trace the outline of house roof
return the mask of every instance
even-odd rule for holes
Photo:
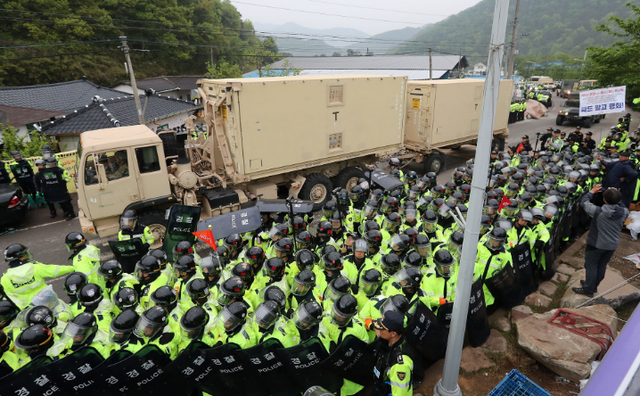
[[[138,116],[133,96],[119,98],[96,101],[43,126],[42,133],[46,135],[75,135],[87,131],[106,128],[112,128],[118,126],[130,126],[138,124]],[[146,123],[163,119],[179,114],[202,108],[190,102],[155,94],[149,97],[146,113]],[[141,96],[141,104],[144,109],[147,96]]]
[[[307,70],[429,70],[429,56],[358,56],[346,57],[294,57],[281,60],[271,65],[272,69],[278,69],[283,68],[286,61],[288,60],[291,67]],[[468,67],[468,62],[464,56],[452,55],[437,55],[432,57],[432,66],[433,70],[451,70],[456,68],[459,61],[462,60],[462,67]]]
[[[0,104],[0,123],[3,125],[10,125],[15,127],[45,121],[49,121],[50,118],[59,116],[66,113],[62,111],[56,111],[36,109],[16,106],[9,106]]]
[[[204,78],[204,76],[162,76],[136,80],[137,89],[145,90],[151,88],[160,93],[173,90],[193,90],[197,89],[197,80]],[[131,82],[125,81],[120,84],[129,85]]]
[[[78,109],[90,103],[95,96],[105,99],[116,98],[126,96],[124,93],[105,87],[99,86],[83,78],[84,79],[53,84],[36,85],[32,86],[6,87],[0,87],[0,105],[45,110],[57,111],[65,113]]]

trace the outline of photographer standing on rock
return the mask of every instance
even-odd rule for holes
[[[591,191],[584,195],[580,203],[588,215],[592,218],[587,239],[587,244],[585,252],[585,259],[586,279],[580,288],[576,287],[572,288],[575,293],[593,297],[600,282],[604,279],[607,265],[619,244],[621,231],[629,212],[621,200],[622,196],[621,192],[613,187],[603,192],[604,205],[600,208],[591,202],[593,196],[602,190],[602,185],[598,184]]]

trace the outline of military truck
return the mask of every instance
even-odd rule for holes
[[[586,116],[579,116],[580,100],[580,91],[574,91],[569,94],[563,108],[558,111],[558,115],[556,117],[556,125],[561,126],[566,121],[576,121],[581,123],[583,127],[590,128],[594,123],[598,123],[605,118],[605,114]]]
[[[125,209],[136,209],[140,214],[142,223],[148,225],[159,240],[165,233],[167,209],[175,203],[202,207],[201,220],[251,206],[256,199],[282,199],[290,196],[313,202],[316,211],[330,198],[330,192],[337,186],[351,189],[369,166],[398,153],[425,164],[425,170],[437,171],[445,165],[441,150],[476,143],[482,104],[483,81],[474,80],[407,82],[407,77],[354,75],[340,76],[304,76],[273,78],[205,80],[198,81],[198,91],[204,107],[204,121],[207,126],[208,138],[201,136],[196,140],[178,141],[174,131],[153,132],[144,126],[112,128],[86,132],[81,135],[76,176],[80,224],[84,232],[108,236],[116,234],[119,228],[119,218]],[[495,129],[498,143],[508,136],[507,121],[513,81],[507,80],[501,84]],[[193,116],[187,123],[188,136],[195,125]]]
[[[464,145],[476,145],[482,108],[484,80],[471,79],[453,80],[408,81],[405,127],[405,147],[411,151],[403,157],[413,159],[424,164],[424,172],[439,172],[445,165],[444,149],[457,149]],[[501,80],[494,128],[494,147],[503,151],[506,138],[509,136],[508,126],[508,118],[513,90],[513,80]]]
[[[204,108],[204,119],[209,132],[207,140],[202,135],[195,141],[188,139],[185,147],[177,143],[175,132],[169,131],[156,134],[144,126],[112,128],[86,132],[81,135],[78,151],[78,169],[76,174],[80,223],[84,232],[107,236],[116,234],[119,228],[119,218],[125,209],[136,209],[140,214],[142,223],[148,225],[157,237],[163,237],[166,228],[165,211],[175,203],[202,206],[201,220],[237,210],[259,197],[273,199],[291,196],[315,202],[314,210],[320,209],[336,186],[351,188],[363,175],[367,166],[403,149],[407,77],[352,76],[314,76],[254,79],[199,80],[198,89]],[[193,120],[189,120],[187,127],[193,129]]]

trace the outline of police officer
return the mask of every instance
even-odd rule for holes
[[[273,338],[279,340],[285,349],[297,345],[300,341],[300,337],[298,329],[289,319],[281,315],[280,306],[273,300],[262,302],[255,310],[253,319],[254,329],[257,336],[257,342],[261,343]]]
[[[155,306],[145,311],[140,317],[132,333],[126,342],[121,345],[121,350],[125,350],[134,353],[138,351],[148,344],[156,345],[172,359],[176,359],[178,351],[179,337],[171,331],[163,332],[167,323],[168,317],[167,311],[163,307]],[[171,329],[167,327],[166,330]]]
[[[68,258],[72,260],[73,266],[76,271],[84,273],[87,277],[89,283],[99,283],[99,276],[97,272],[100,264],[100,249],[92,245],[87,245],[87,241],[84,235],[78,232],[70,232],[65,238],[65,242],[67,249],[72,255]]]
[[[14,341],[16,347],[24,351],[28,356],[30,360],[46,355],[48,349],[52,347],[54,343],[53,331],[42,325],[35,325],[30,327],[29,327],[21,333]]]
[[[36,196],[36,187],[34,183],[34,173],[32,168],[28,161],[24,159],[19,151],[14,150],[10,152],[14,160],[10,162],[5,163],[5,170],[12,173],[14,178],[20,186],[25,194],[30,194],[35,204]]]
[[[161,271],[160,260],[152,256],[144,256],[136,265],[135,270],[135,274],[139,282],[135,289],[140,297],[140,306],[144,309],[149,308],[149,300],[154,291],[161,287],[167,285],[167,278]]]
[[[178,346],[179,353],[189,346],[190,343],[194,341],[199,341],[203,339],[205,327],[210,320],[210,315],[201,306],[194,306],[187,311],[180,319],[179,326],[180,324],[180,338],[181,340]]]
[[[68,323],[60,340],[56,341],[52,347],[47,351],[47,355],[54,358],[54,360],[64,357],[76,351],[84,346],[90,346],[100,353],[102,357],[106,359],[109,356],[113,346],[109,342],[106,332],[98,331],[98,326],[96,318],[92,313],[84,312],[77,316],[72,321]]]
[[[193,304],[189,296],[186,285],[191,279],[205,279],[197,268],[194,258],[190,255],[183,256],[174,263],[174,267],[176,278],[176,283],[173,285],[178,294],[179,304],[182,310],[186,312]]]
[[[138,222],[138,216],[136,210],[129,209],[124,212],[120,220],[121,229],[118,233],[118,241],[128,240],[139,237],[144,246],[145,244],[147,251],[155,240],[153,235],[148,227]]]
[[[68,192],[67,183],[71,180],[64,170],[57,166],[57,161],[52,157],[51,157],[45,161],[46,167],[38,171],[42,179],[42,191],[46,201],[53,204],[58,203],[62,209],[66,220],[68,221],[76,217],[71,201],[71,197]]]
[[[229,343],[234,343],[244,349],[249,348],[257,344],[257,335],[253,327],[246,323],[248,313],[246,305],[239,301],[235,301],[228,304],[221,309],[218,315],[216,326],[207,331],[203,338],[203,342],[211,346],[221,345]]]
[[[372,321],[371,328],[375,330],[377,338],[375,346],[374,385],[372,396],[413,396],[412,382],[413,376],[415,351],[409,346],[403,335],[404,329],[404,316],[396,311],[386,311],[382,318]]]
[[[2,331],[0,331],[0,371],[4,374],[9,373],[18,369],[21,365],[20,361],[14,352],[10,350],[12,342],[10,338]]]
[[[113,300],[114,295],[121,289],[127,287],[135,289],[137,284],[138,286],[139,281],[136,277],[130,274],[124,273],[121,264],[116,260],[109,260],[99,265],[97,272],[101,279],[98,283],[102,288],[106,299]]]
[[[39,292],[46,287],[45,278],[53,278],[73,272],[74,268],[71,266],[47,265],[32,260],[32,256],[29,248],[21,244],[17,243],[8,246],[4,252],[5,260],[8,264],[9,268],[2,276],[0,283],[4,289],[4,293],[19,307],[23,309],[28,306],[32,298]]]

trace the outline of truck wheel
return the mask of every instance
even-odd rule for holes
[[[593,117],[588,117],[590,118],[583,119],[583,127],[588,128],[592,127]]]
[[[562,116],[558,115],[556,118],[556,124],[557,126],[561,126],[564,122],[564,116]]]
[[[353,167],[347,167],[338,174],[335,179],[334,187],[340,187],[345,188],[349,193],[353,187],[357,184],[359,179],[365,176],[363,171],[357,168]]]
[[[154,237],[154,242],[151,247],[153,249],[158,248],[162,246],[162,240],[164,239],[168,223],[166,219],[163,211],[157,210],[152,210],[144,212],[140,215],[140,223],[148,227],[153,235]]]
[[[600,123],[600,122],[602,118],[600,116],[596,116],[594,122],[595,123]]]
[[[437,174],[441,171],[445,169],[445,163],[444,156],[439,153],[434,153],[429,155],[424,163],[424,173],[433,172]]]
[[[331,191],[333,190],[333,186],[329,178],[321,174],[315,173],[306,176],[306,180],[298,194],[301,199],[313,201],[314,205],[313,210],[316,211],[321,210],[324,205],[331,197]]]

